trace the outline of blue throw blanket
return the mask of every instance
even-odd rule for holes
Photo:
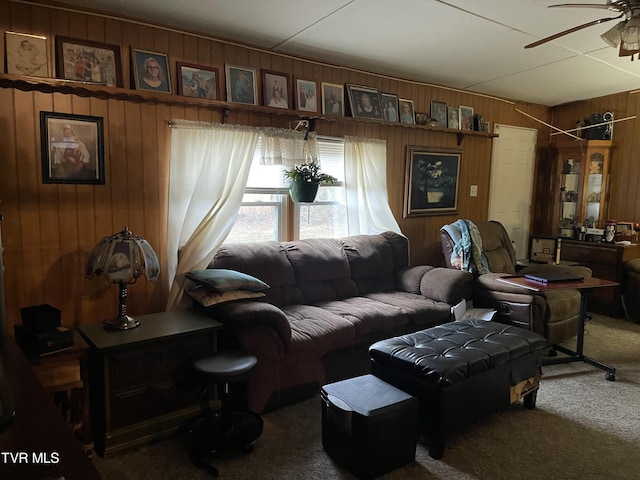
[[[471,273],[474,275],[489,273],[488,264],[486,257],[483,252],[481,238],[477,226],[470,220],[459,219],[452,224],[443,227],[455,242],[453,250],[452,258],[455,256],[461,258],[461,264],[460,269]]]

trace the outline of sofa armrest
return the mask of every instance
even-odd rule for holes
[[[455,269],[439,267],[435,267],[426,271],[422,277],[420,284],[420,293],[425,297],[434,300],[454,305],[458,303],[463,299],[470,299],[472,295],[472,288],[473,276],[468,272]]]
[[[291,328],[283,311],[277,307],[267,302],[251,301],[241,301],[223,303],[206,309],[206,313],[216,320],[224,324],[226,328],[232,329],[236,331],[242,331],[249,330],[256,327],[265,326],[272,328],[282,340],[285,349],[287,349],[291,340]]]
[[[400,269],[396,274],[396,284],[398,289],[409,293],[420,294],[420,285],[423,277],[426,272],[437,267],[425,265],[418,265],[420,266],[407,267]]]

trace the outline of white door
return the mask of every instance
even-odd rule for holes
[[[525,128],[496,124],[495,131],[499,136],[493,139],[493,146],[490,191],[489,208],[489,220],[496,220],[503,224],[512,241],[516,243],[516,259],[524,259],[528,257],[529,228],[530,207],[532,200],[533,176],[537,130]]]

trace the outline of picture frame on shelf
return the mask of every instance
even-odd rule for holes
[[[475,114],[474,117],[474,130],[482,132],[488,132],[489,130],[489,126],[485,116],[480,114]]]
[[[399,118],[401,123],[411,124],[415,124],[415,115],[414,104],[412,100],[404,99],[399,99]]]
[[[344,87],[342,84],[338,84],[327,82],[322,82],[321,85],[322,109],[322,113],[326,115],[345,116],[344,95]]]
[[[256,69],[245,67],[225,64],[226,96],[229,102],[253,105],[258,105],[258,101]]]
[[[134,71],[134,85],[136,90],[142,90],[167,93],[172,93],[171,78],[168,58],[167,54],[131,47],[131,54]]]
[[[451,214],[457,214],[458,191],[462,150],[456,149],[415,146],[408,146],[406,152],[405,192],[404,201],[404,217]]]
[[[380,101],[379,92],[377,89],[369,87],[351,84],[346,84],[349,101],[349,104],[351,116],[355,118],[366,118],[383,119]]]
[[[448,118],[447,124],[447,128],[454,129],[460,129],[460,125],[459,110],[458,108],[448,108],[447,114]]]
[[[264,106],[283,109],[288,109],[293,108],[292,98],[290,92],[291,86],[289,74],[262,69],[263,102]]]
[[[219,68],[215,67],[209,67],[193,64],[181,62],[176,62],[178,94],[183,96],[200,98],[204,98],[212,100],[221,100]]]
[[[436,122],[434,126],[438,127],[447,128],[448,123],[447,108],[447,104],[443,102],[435,101],[431,101],[430,106],[430,118]]]
[[[399,109],[398,96],[394,94],[388,93],[380,93],[380,98],[382,109],[383,118],[390,122],[399,122]]]
[[[122,65],[119,46],[61,36],[56,36],[56,44],[57,76],[63,79],[116,87],[122,87]]]
[[[296,101],[295,105],[298,110],[317,113],[319,109],[318,99],[320,98],[319,94],[318,81],[306,78],[299,77],[295,79],[295,85],[294,94]]]
[[[459,110],[460,130],[474,130],[474,111],[472,107],[466,106],[460,106]]]
[[[42,182],[46,184],[88,184],[105,185],[104,168],[104,140],[103,117],[40,111],[40,120],[41,151],[42,169]]]
[[[5,46],[7,73],[11,74],[41,77],[51,77],[50,72],[48,51],[48,40],[46,36],[35,35],[10,31],[5,31]]]

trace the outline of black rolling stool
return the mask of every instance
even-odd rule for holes
[[[229,392],[229,384],[245,380],[251,376],[255,370],[257,363],[257,358],[235,350],[226,352],[219,352],[211,356],[194,360],[192,364],[193,370],[202,383],[208,386],[218,385],[221,404],[221,410],[212,412],[196,421],[191,428],[191,453],[192,459],[197,466],[205,469],[213,476],[218,477],[218,471],[211,463],[214,454],[218,451],[225,449],[241,449],[248,453],[252,452],[256,441],[263,431],[263,420],[259,415],[246,411],[233,411],[231,399]]]

